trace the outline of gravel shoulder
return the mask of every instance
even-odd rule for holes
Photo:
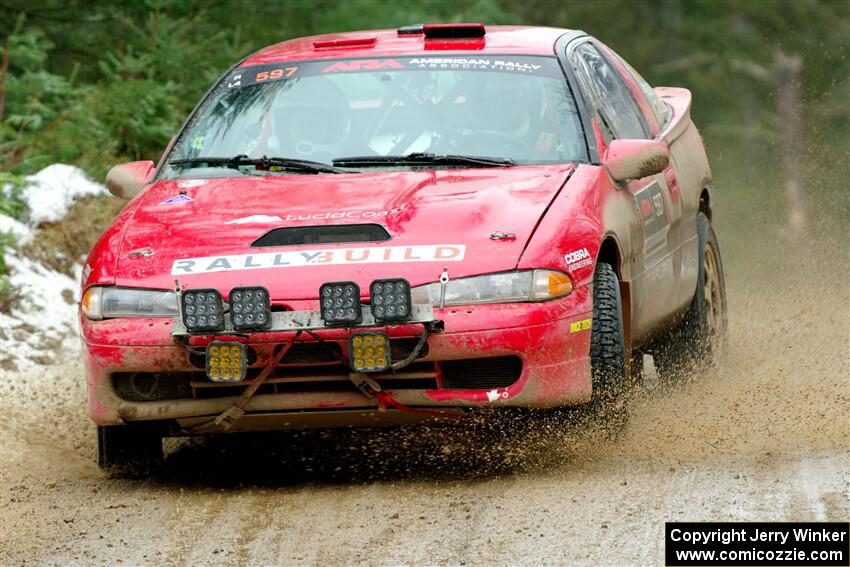
[[[200,441],[169,441],[165,471],[157,477],[133,480],[108,477],[95,466],[95,428],[84,415],[84,378],[76,353],[65,353],[55,365],[2,373],[0,395],[0,565],[171,564],[662,564],[665,520],[846,520],[850,515],[850,401],[846,273],[822,275],[816,295],[801,282],[812,281],[812,272],[802,273],[784,289],[780,302],[743,263],[728,263],[730,303],[730,354],[717,373],[670,390],[641,392],[632,402],[630,425],[616,441],[551,419],[527,430],[457,432],[454,428],[229,436]]]

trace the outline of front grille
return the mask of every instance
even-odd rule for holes
[[[291,347],[282,360],[280,364],[309,364],[338,363],[342,358],[342,348],[338,343],[332,342],[300,343],[296,342]]]
[[[522,372],[522,360],[516,356],[495,357],[441,362],[440,366],[442,373],[442,386],[447,389],[488,389],[508,387],[518,380]]]
[[[117,373],[112,376],[114,390],[121,399],[135,402],[158,401],[173,399],[206,399],[239,396],[261,372],[261,368],[250,368],[245,382],[237,384],[217,383],[208,380],[203,372],[178,372],[163,374],[141,373]],[[283,365],[277,367],[274,372],[257,390],[256,395],[314,392],[358,392],[348,377],[350,370],[348,366],[336,363],[331,365],[317,365],[305,366]],[[410,365],[397,373],[381,373],[372,375],[385,390],[414,389],[437,389],[437,381],[434,363],[419,362]]]
[[[391,352],[393,361],[400,361],[406,359],[412,353],[419,341],[419,338],[405,338],[403,339],[391,339]],[[417,359],[421,359],[428,355],[429,351],[427,340],[419,354],[418,353]]]
[[[442,389],[489,389],[506,387],[516,382],[522,371],[522,360],[515,356],[505,356],[466,360],[439,362],[415,362],[396,372],[377,373],[370,375],[386,390],[433,390],[438,388],[438,376],[442,381]],[[246,381],[238,384],[216,383],[209,381],[203,372],[146,373],[142,372],[112,374],[113,387],[118,397],[126,401],[141,402],[183,399],[206,399],[239,396],[261,372],[261,368],[249,368]],[[286,359],[257,391],[257,395],[314,392],[357,392],[356,387],[348,380],[349,366],[338,361],[317,362],[323,351],[318,343],[304,343],[301,350],[294,353],[300,364]],[[399,360],[409,355],[416,343],[415,339],[398,339],[393,341],[394,359]]]

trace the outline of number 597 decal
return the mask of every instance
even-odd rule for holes
[[[290,77],[296,73],[299,67],[288,67],[286,68],[280,68],[269,71],[263,71],[256,74],[255,82],[262,82],[268,80],[273,80]]]
[[[227,83],[228,88],[242,87],[265,82],[290,78],[298,72],[299,66],[280,67],[280,64],[271,64],[239,69],[233,76],[232,74]]]

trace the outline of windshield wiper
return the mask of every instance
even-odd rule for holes
[[[233,167],[254,165],[266,168],[274,166],[314,173],[331,173],[338,174],[351,172],[325,163],[319,162],[282,157],[272,157],[264,156],[260,158],[250,158],[244,154],[231,157],[196,157],[171,160],[167,164],[176,166],[183,165],[194,165],[205,164],[213,167],[218,166]]]
[[[416,152],[405,155],[387,156],[355,156],[333,159],[333,165],[342,165],[350,167],[362,167],[396,165],[429,165],[433,164],[446,165],[455,165],[479,167],[496,167],[517,165],[517,162],[510,158],[478,156],[455,154],[439,154],[420,152]]]

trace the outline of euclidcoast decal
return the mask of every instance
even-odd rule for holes
[[[392,209],[377,211],[368,210],[364,211],[334,211],[318,213],[298,214],[286,214],[285,216],[260,214],[239,218],[225,222],[225,224],[248,224],[259,223],[304,221],[349,219],[362,218],[374,218],[388,216],[402,211],[407,205],[403,204]]]
[[[171,270],[171,275],[178,275],[258,269],[269,269],[327,265],[389,263],[463,261],[465,253],[465,245],[443,244],[439,245],[429,245],[320,249],[284,252],[190,258],[175,260]]]

